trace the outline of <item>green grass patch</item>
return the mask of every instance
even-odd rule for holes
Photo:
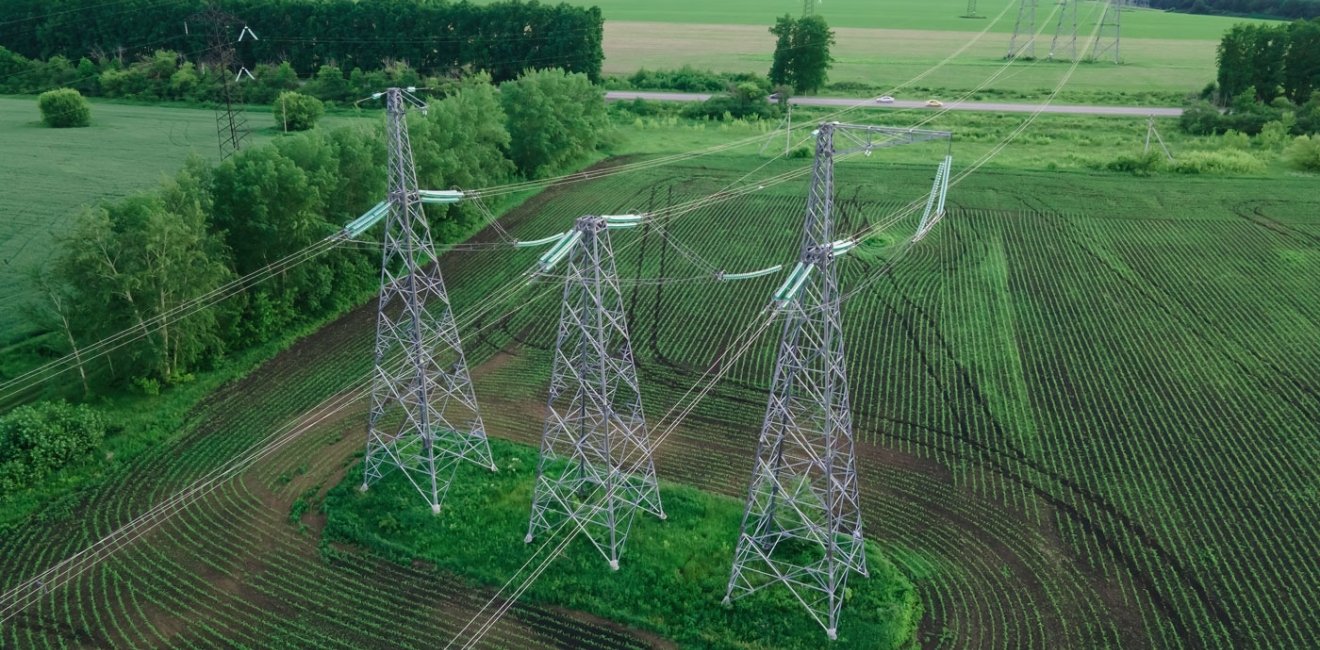
[[[662,482],[661,493],[668,521],[640,515],[635,521],[619,571],[614,572],[586,539],[579,537],[526,592],[525,600],[572,608],[659,633],[689,648],[821,648],[826,642],[824,633],[784,588],[765,589],[726,608],[719,605],[725,591],[743,508],[739,500]],[[421,560],[482,586],[502,586],[546,538],[524,545],[537,459],[537,449],[492,438],[491,448],[501,472],[492,473],[469,463],[461,466],[445,501],[445,510],[437,518],[401,473],[392,473],[365,493],[359,492],[360,465],[328,493],[323,508],[327,516],[324,540],[357,544],[403,565]],[[838,640],[830,648],[902,648],[911,642],[923,610],[911,583],[868,542],[869,578],[851,577]]]

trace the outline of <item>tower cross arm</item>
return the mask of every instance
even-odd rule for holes
[[[840,138],[835,140],[833,154],[840,155],[870,151],[876,149],[940,140],[951,141],[952,132],[946,131],[915,129],[896,127],[844,124],[835,122],[828,124]]]

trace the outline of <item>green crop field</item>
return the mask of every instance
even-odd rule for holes
[[[883,89],[908,81],[972,43],[943,67],[912,85],[919,89],[947,93],[974,90],[1000,65],[1017,17],[1017,4],[1006,0],[979,3],[983,19],[964,19],[965,0],[828,0],[818,10],[838,33],[830,82],[845,82]],[[767,29],[777,15],[801,12],[801,2],[740,0],[725,2],[636,2],[629,0],[609,0],[586,3],[600,6],[605,17],[605,73],[625,76],[641,68],[676,68],[684,65],[729,72],[767,72],[774,41]],[[1176,102],[1182,93],[1197,92],[1214,78],[1215,48],[1222,33],[1241,19],[1130,9],[1123,14],[1123,65],[1093,63],[1082,67],[1070,83],[1065,98],[1113,103],[1134,103],[1142,93],[1160,92],[1162,103]],[[1066,66],[1047,63],[1019,66],[986,86],[987,90],[1030,97],[1041,95],[1056,84]],[[1042,3],[1038,11],[1036,55],[1043,59],[1049,52],[1059,18],[1055,3]],[[1101,17],[1102,3],[1084,1],[1078,10],[1081,48]]]
[[[38,329],[24,314],[33,299],[28,278],[33,269],[46,262],[57,237],[66,231],[82,207],[150,188],[165,176],[175,174],[189,155],[198,155],[210,160],[219,158],[214,113],[209,109],[131,105],[92,101],[93,125],[84,129],[50,129],[42,126],[34,97],[0,97],[0,138],[5,144],[5,155],[0,156],[0,214],[5,215],[0,221],[0,349],[20,341]],[[275,135],[268,107],[251,107],[248,117],[254,130],[250,143],[268,140]],[[340,124],[355,118],[332,115],[325,123]]]
[[[950,215],[886,274],[878,258],[846,260],[844,317],[867,535],[916,586],[925,610],[919,642],[931,647],[1305,647],[1320,631],[1311,609],[1319,597],[1315,430],[1320,424],[1320,285],[1320,205],[1312,177],[1136,177],[1075,169],[1029,170],[989,166],[952,188]],[[199,405],[183,434],[109,470],[105,483],[72,496],[0,537],[0,590],[10,587],[165,502],[178,512],[129,527],[144,540],[103,558],[79,556],[76,577],[2,626],[5,646],[364,647],[433,647],[449,643],[492,595],[422,561],[397,563],[349,546],[318,553],[323,517],[316,506],[333,485],[355,482],[367,407],[360,390],[370,371],[374,311],[366,305]],[[714,282],[695,256],[732,271],[793,261],[806,184],[800,179],[673,218],[665,227],[680,249],[654,231],[623,232],[613,237],[648,416],[656,423],[765,304],[779,277],[732,285]],[[442,261],[489,429],[498,437],[535,444],[553,346],[559,286],[551,279],[503,294],[538,251],[451,252]],[[775,327],[770,330],[656,452],[661,478],[741,499],[748,478],[773,358]],[[809,164],[740,154],[714,156],[546,191],[502,220],[513,236],[526,239],[562,231],[579,214],[653,211]],[[839,164],[838,189],[845,232],[880,220],[927,190],[937,150],[920,147]],[[479,647],[665,647],[649,634],[536,602],[520,602],[492,628]],[[228,477],[201,493],[180,491],[224,468]],[[885,232],[898,239],[914,225],[907,219]]]
[[[788,13],[796,16],[802,11],[803,3],[799,0],[724,0],[720,2],[703,2],[699,0],[669,0],[665,2],[639,2],[635,0],[568,0],[569,4],[600,7],[606,20],[687,24],[771,25],[776,17]],[[985,28],[988,21],[962,18],[967,6],[966,0],[824,0],[818,4],[817,13],[827,18],[835,27],[947,31],[978,31]],[[1217,40],[1226,26],[1234,20],[1220,17],[1177,14],[1151,10],[1133,10],[1124,15],[1126,33],[1137,38],[1155,38]],[[1010,21],[995,25],[994,31],[1011,33],[1017,9],[1017,0],[980,0],[977,13],[991,18],[1008,8]],[[1083,13],[1090,12],[1099,2],[1087,1],[1082,6]],[[1042,17],[1053,8],[1047,3],[1041,3],[1038,11]],[[479,0],[480,4],[495,0]]]

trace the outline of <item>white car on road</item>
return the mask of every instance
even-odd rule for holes
[[[891,96],[886,95],[884,96],[878,97],[875,101],[882,104],[891,104],[896,100]]]

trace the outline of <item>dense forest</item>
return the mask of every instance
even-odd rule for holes
[[[1307,18],[1320,17],[1320,0],[1150,0],[1149,4],[1153,8],[1191,13],[1290,18]]]
[[[448,76],[477,71],[488,72],[496,83],[517,77],[524,69],[556,67],[598,80],[603,60],[603,18],[599,9],[515,1],[478,6],[463,2],[420,2],[412,0],[283,0],[220,0],[216,5],[232,19],[219,30],[219,42],[235,42],[241,63],[252,69],[257,62],[288,61],[301,76],[313,75],[323,64],[334,64],[344,70],[380,68],[399,60],[424,73]],[[162,3],[157,0],[0,0],[0,45],[28,58],[64,57],[74,62],[82,59],[132,61],[161,48],[181,53],[188,60],[204,62],[215,57],[215,25],[200,13],[209,4],[199,0]],[[250,27],[259,38],[242,37],[244,26]]]

